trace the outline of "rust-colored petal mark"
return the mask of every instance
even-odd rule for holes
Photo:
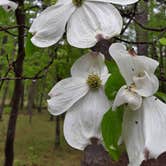
[[[137,56],[137,54],[134,49],[135,48],[132,48],[128,50],[129,54],[132,56]]]
[[[149,158],[149,151],[146,147],[144,150],[144,155],[146,160],[150,159]]]

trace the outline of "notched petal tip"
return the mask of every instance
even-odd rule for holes
[[[126,86],[122,86],[118,92],[115,98],[112,109],[114,110],[118,107],[122,105],[126,105],[126,106],[130,108],[128,109],[134,110],[134,111],[139,109],[141,107],[142,103],[142,97],[139,95],[131,91]]]
[[[12,1],[4,0],[6,1],[1,0],[3,1],[0,1],[0,6],[2,6],[6,11],[10,11],[13,10],[13,11],[17,9],[18,5],[18,4]]]

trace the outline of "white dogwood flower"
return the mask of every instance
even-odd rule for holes
[[[64,135],[66,140],[71,147],[82,150],[90,143],[91,138],[98,138],[101,142],[102,138],[100,128],[100,124],[103,116],[105,112],[109,109],[111,105],[104,92],[104,87],[105,83],[109,76],[108,70],[104,62],[104,56],[94,52],[85,55],[78,59],[73,65],[71,69],[71,77],[62,80],[56,84],[50,92],[49,95],[51,97],[48,101],[48,108],[49,112],[53,115],[59,115],[67,111],[64,122]]]
[[[129,158],[130,163],[129,166],[140,166],[143,160],[151,159],[152,158],[156,158],[161,154],[166,151],[166,104],[161,101],[155,97],[153,95],[152,97],[148,97],[143,99],[143,101],[142,105],[138,110],[134,111],[129,109],[125,111],[123,119],[122,139],[126,145],[127,151]]]
[[[151,96],[157,91],[159,86],[159,82],[157,78],[154,74],[155,71],[159,64],[158,62],[150,58],[143,56],[138,56],[134,54],[129,53],[124,45],[119,43],[114,43],[116,44],[112,44],[109,50],[110,54],[117,64],[121,73],[125,80],[127,85],[122,86],[118,92],[113,105],[113,109],[114,109],[119,106],[126,103],[133,110],[137,110],[140,106],[141,108],[142,101],[142,97],[147,97]]]
[[[113,109],[123,104],[128,104],[128,106],[124,113],[122,129],[122,139],[126,145],[128,156],[129,156],[130,166],[140,166],[143,160],[152,158],[156,158],[162,153],[166,151],[166,104],[162,102],[158,99],[152,95],[157,91],[158,87],[158,80],[154,74],[155,70],[158,65],[158,62],[150,58],[143,56],[138,56],[134,54],[127,52],[125,46],[121,44],[116,43],[111,46],[109,51],[111,55],[116,62],[119,68],[121,73],[126,81],[127,85],[121,87],[116,97],[113,105]]]
[[[121,32],[122,26],[122,18],[119,13],[117,9],[112,5],[110,3],[120,4],[124,5],[134,3],[139,0],[58,0],[56,4],[45,9],[34,21],[30,29],[30,31],[33,35],[32,39],[31,39],[34,44],[39,47],[47,47],[52,45],[58,42],[62,37],[65,31],[66,26],[67,24],[67,39],[69,43],[73,46],[80,48],[89,48],[95,45],[99,40],[103,39],[107,39],[117,35]]]
[[[13,2],[14,1],[4,0],[0,0],[0,6],[2,6],[6,11],[15,10],[17,7],[18,6],[17,3]]]

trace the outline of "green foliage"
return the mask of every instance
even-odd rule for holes
[[[123,111],[122,106],[115,110],[117,111],[112,111],[112,109],[111,109],[105,114],[103,118],[101,128],[102,126],[102,133],[105,145],[109,153],[114,160],[118,160],[120,156],[121,152],[121,150],[118,144],[119,139],[121,135],[122,127]]]
[[[159,40],[162,45],[166,45],[166,38],[164,37]]]
[[[106,94],[110,100],[113,100],[115,98],[116,94],[120,88],[122,86],[126,83],[125,82],[122,76],[121,75],[119,70],[115,62],[113,61],[109,62],[107,61],[106,63],[109,70],[111,74],[111,75],[108,80],[106,84],[105,89]]]
[[[166,94],[162,92],[157,92],[155,95],[164,102],[166,103]]]
[[[34,54],[34,53],[39,51],[40,49],[34,45],[32,44],[31,40],[32,34],[30,33],[29,32],[26,40],[25,50],[26,56],[30,56]]]
[[[34,147],[32,146],[28,147],[29,156],[28,154],[29,158],[29,162],[30,160],[32,165],[38,162],[37,161],[37,160],[39,157],[36,152]]]

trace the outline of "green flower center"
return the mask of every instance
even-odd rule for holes
[[[88,76],[87,83],[88,84],[90,88],[95,89],[99,88],[100,87],[102,82],[99,76],[95,74],[91,74]]]
[[[80,7],[82,4],[84,0],[72,0],[73,4],[78,7]]]

